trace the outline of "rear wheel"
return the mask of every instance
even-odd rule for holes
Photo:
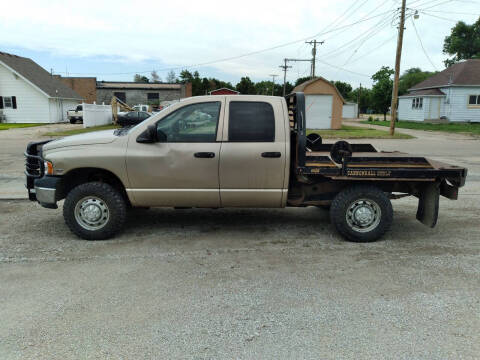
[[[111,186],[105,183],[97,182],[89,182],[78,186],[70,191],[66,198],[63,209],[63,214],[67,225],[73,233],[82,238],[88,240],[100,240],[107,239],[115,235],[122,228],[126,218],[127,207],[124,199],[121,193]]]
[[[350,241],[359,242],[372,242],[381,238],[391,225],[393,218],[393,210],[389,199],[384,192],[374,186],[359,185],[347,188],[338,194],[333,201],[331,206],[330,213],[331,220],[338,232]]]

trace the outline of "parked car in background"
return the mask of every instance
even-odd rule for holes
[[[150,111],[150,109],[149,105],[146,105],[141,104],[133,106],[133,110],[135,111],[139,111],[148,112]]]
[[[119,113],[118,116],[118,121],[117,123],[122,126],[136,125],[137,124],[143,121],[151,116],[151,114],[147,112],[143,111],[130,111],[132,112]]]
[[[67,117],[70,123],[73,124],[77,122],[79,120],[83,122],[83,107],[81,104],[77,106],[76,109],[67,111]]]

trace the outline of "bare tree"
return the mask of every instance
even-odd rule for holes
[[[175,83],[177,79],[174,71],[172,69],[167,75],[166,81],[168,82],[166,83]]]
[[[161,78],[160,77],[154,69],[151,73],[151,79],[153,83],[159,83],[161,82]]]

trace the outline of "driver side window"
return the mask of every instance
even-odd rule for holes
[[[166,116],[157,123],[157,132],[162,131],[166,136],[166,142],[215,142],[221,104],[220,102],[205,102],[202,103],[187,105]]]

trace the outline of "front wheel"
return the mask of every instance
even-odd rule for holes
[[[72,232],[81,238],[88,240],[102,240],[110,238],[122,229],[124,223],[126,218],[127,208],[126,203],[121,193],[111,186],[105,183],[97,182],[90,182],[79,185],[70,191],[65,200],[63,210],[65,222]]]
[[[377,240],[382,237],[391,225],[393,218],[393,209],[390,201],[383,191],[373,186],[359,185],[347,188],[339,193],[332,202],[330,212],[331,220],[338,232],[348,240],[355,242],[372,242]]]

